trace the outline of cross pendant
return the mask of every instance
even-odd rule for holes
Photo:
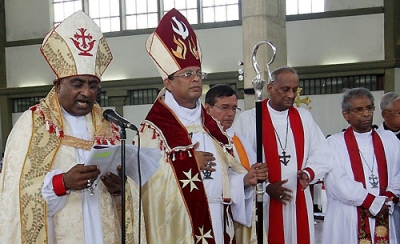
[[[283,151],[282,152],[283,155],[279,155],[280,161],[282,163],[286,166],[290,160],[291,156],[292,155],[286,155],[286,153],[287,152]]]
[[[372,188],[378,188],[379,180],[378,182],[378,177],[375,175],[373,174],[369,176],[369,183],[371,184]]]

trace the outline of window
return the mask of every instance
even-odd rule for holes
[[[73,13],[79,10],[85,11],[100,27],[103,32],[110,32],[124,30],[131,30],[152,28],[156,27],[159,21],[164,14],[171,9],[175,8],[181,12],[188,20],[192,24],[231,21],[240,19],[240,0],[205,0],[201,1],[197,0],[53,0],[54,18],[53,24],[56,25]]]
[[[61,22],[66,18],[75,12],[79,10],[82,10],[83,5],[82,4],[82,0],[53,0],[53,19],[54,17],[53,25],[55,26]]]
[[[343,89],[348,88],[363,87],[368,89],[371,91],[384,90],[384,75],[356,75],[354,76],[346,76],[326,78],[306,79],[301,79],[298,86],[302,88],[302,95],[327,94],[343,93]]]
[[[88,4],[89,16],[96,22],[103,32],[108,32],[119,31],[121,30],[120,13],[120,5],[119,0],[88,0]]]
[[[108,107],[109,105],[109,100],[107,95],[106,97],[106,92],[99,92],[96,101],[101,107]]]
[[[325,2],[325,0],[286,0],[286,13],[287,15],[306,14],[311,13],[324,12]]]
[[[126,14],[126,29],[130,30],[152,28],[156,27],[159,21],[158,6],[158,0],[125,0]]]
[[[155,101],[159,92],[159,90],[155,88],[151,89],[133,90],[129,91],[130,103],[128,104],[132,105],[151,104]]]
[[[13,113],[18,113],[23,112],[29,109],[30,107],[39,103],[40,99],[44,98],[42,97],[31,97],[27,98],[21,98],[13,99]]]

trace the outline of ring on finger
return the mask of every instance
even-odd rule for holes
[[[209,167],[211,167],[211,161],[207,162],[206,166]]]
[[[279,196],[279,199],[282,199],[283,198],[283,194]]]
[[[89,178],[87,181],[87,187],[90,187],[91,186],[91,182]]]

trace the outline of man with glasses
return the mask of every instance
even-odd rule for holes
[[[328,137],[328,141],[335,153],[335,166],[332,171],[327,174],[325,181],[328,204],[324,221],[323,243],[347,243],[351,244],[362,243],[397,243],[395,232],[393,214],[394,205],[398,202],[400,191],[400,145],[393,133],[383,130],[376,130],[372,128],[374,105],[374,98],[369,90],[365,88],[355,88],[345,90],[342,96],[341,106],[343,118],[351,125],[343,132]]]
[[[256,163],[256,154],[247,139],[235,132],[232,127],[236,114],[240,109],[238,106],[238,98],[235,90],[226,84],[220,84],[211,87],[207,92],[205,96],[205,108],[208,113],[220,123],[224,131],[228,134],[232,141],[235,156],[246,169],[257,168],[264,171],[267,175],[267,164]],[[240,243],[250,243],[255,241],[256,236],[256,219],[251,215],[243,215],[239,220],[238,216],[235,220],[243,224],[247,227],[239,226],[236,229],[236,234],[242,238]]]
[[[272,81],[266,86],[270,97],[262,102],[262,137],[264,157],[268,167],[268,181],[264,198],[264,221],[269,243],[291,244],[302,243],[315,243],[313,209],[312,197],[308,185],[322,178],[333,167],[332,152],[328,145],[324,136],[307,109],[295,108],[293,104],[296,96],[299,83],[297,72],[292,67],[284,66],[272,71]],[[241,113],[235,122],[234,129],[246,137],[252,144],[254,150],[256,151],[256,133],[255,108]]]
[[[119,135],[117,126],[103,119],[103,110],[95,101],[100,89],[101,76],[111,61],[112,55],[105,39],[99,28],[86,13],[78,11],[51,30],[44,40],[40,50],[56,75],[53,87],[46,97],[21,115],[8,137],[5,153],[3,173],[0,178],[0,243],[61,243],[96,244],[121,243],[121,230],[120,221],[117,211],[121,199],[121,170],[117,168],[119,175],[108,172],[101,176],[97,165],[87,165],[91,149],[95,144],[119,144]],[[122,229],[127,231],[127,236],[137,237],[137,228],[134,224],[133,202],[126,208],[126,225]],[[127,200],[137,195],[134,182],[127,177]],[[135,238],[131,238],[125,243],[137,243]]]
[[[381,114],[384,121],[383,121],[378,130],[385,130],[392,131],[400,141],[400,94],[396,92],[386,92],[382,97],[380,103]],[[400,242],[400,202],[394,206],[393,219],[395,220],[396,232],[398,241]]]
[[[382,96],[380,103],[381,114],[384,121],[380,126],[379,129],[382,129],[392,131],[397,137],[400,141],[400,94],[396,92],[388,92]]]
[[[249,175],[245,168],[238,163],[232,155],[232,146],[228,137],[218,126],[215,120],[207,114],[201,104],[200,97],[202,93],[203,79],[206,75],[201,68],[201,50],[196,35],[187,20],[179,11],[172,9],[164,15],[155,31],[150,35],[146,42],[146,50],[155,62],[163,80],[164,88],[150,110],[140,130],[141,146],[159,148],[162,156],[158,164],[158,169],[147,181],[143,186],[143,208],[146,225],[147,240],[149,244],[170,243],[233,243],[235,238],[234,234],[233,217],[244,212],[251,214],[253,200],[246,197],[253,194],[253,188],[245,186],[255,185],[258,179],[265,179],[265,172],[259,173],[256,169]]]

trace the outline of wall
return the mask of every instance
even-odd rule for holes
[[[356,62],[384,60],[384,18],[383,14],[375,14],[371,15],[366,15],[336,18],[318,19],[287,22],[287,43],[288,65],[295,66],[328,65],[326,64],[356,63]]]
[[[340,104],[341,98],[339,94],[330,94],[328,95],[312,95],[308,97],[311,99],[310,107],[311,107],[310,111],[315,121],[319,126],[323,132],[325,136],[331,134],[339,132],[343,129],[348,127],[349,125],[344,119],[342,115]],[[381,113],[379,106],[380,99],[384,92],[382,91],[372,91],[375,101],[375,110],[373,119],[373,123],[379,126],[382,122]],[[306,108],[303,104],[302,107]]]
[[[344,10],[353,9],[365,8],[374,7],[379,7],[383,6],[383,0],[333,0],[325,0],[325,10],[328,11]]]
[[[287,42],[288,64],[294,66],[303,66],[342,63],[348,63],[384,60],[384,19],[383,14],[373,14],[347,17],[305,20],[287,22]],[[203,69],[207,72],[215,72],[236,71],[238,59],[248,63],[251,60],[242,60],[243,55],[242,26],[196,30],[203,50]],[[113,60],[103,77],[103,81],[118,79],[153,77],[160,76],[144,48],[144,44],[148,34],[137,35],[116,37],[107,39],[114,56]],[[7,41],[15,41],[28,39],[43,38],[51,28],[50,1],[46,0],[5,0],[6,11]],[[52,83],[54,75],[39,52],[40,45],[23,46],[6,48],[7,87],[13,87],[43,85]],[[309,96],[313,99],[311,112],[325,134],[331,134],[339,131],[347,126],[341,115],[339,104],[340,95]],[[383,6],[383,0],[326,0],[326,7],[328,11],[353,9]],[[128,106],[124,107],[124,114],[135,124],[139,124],[149,108],[149,104],[132,108]],[[375,124],[380,124],[379,111],[375,111]],[[400,72],[398,68],[395,74],[399,82]],[[380,97],[382,92],[378,92],[375,96]]]
[[[154,64],[145,50],[145,44],[148,34],[143,35],[136,35],[112,38],[107,38],[109,44],[113,54],[113,60],[103,76],[103,81],[112,80],[116,80],[132,78],[153,77],[160,76]],[[203,55],[203,70],[208,73],[217,72],[222,72],[236,70],[238,61],[242,59],[242,30],[239,25],[234,27],[218,28],[196,31],[201,44]],[[10,47],[6,48],[7,86],[12,87],[31,86],[51,84],[55,76],[40,53],[40,45],[30,45],[26,46]]]

